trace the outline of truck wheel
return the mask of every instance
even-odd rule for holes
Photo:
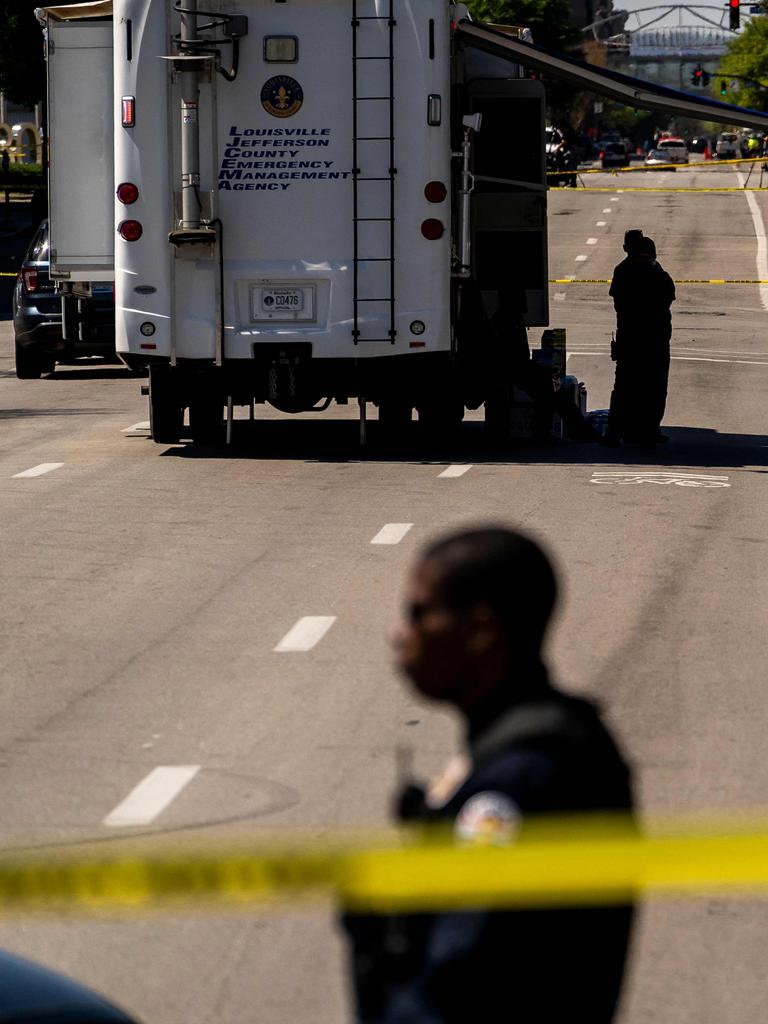
[[[378,420],[383,430],[388,436],[404,434],[410,428],[412,421],[412,407],[409,402],[394,400],[384,400],[379,403],[378,414]]]
[[[175,382],[167,368],[152,366],[149,372],[149,393],[150,430],[153,441],[160,444],[169,444],[179,442],[183,429],[183,406],[179,398]]]
[[[510,436],[510,400],[507,391],[501,391],[491,396],[487,397],[484,406],[484,423],[486,432],[491,440],[497,442],[508,441]]]
[[[15,344],[15,359],[16,375],[18,379],[39,379],[46,370],[44,355],[36,345],[23,346],[16,339]]]
[[[191,433],[194,443],[201,445],[218,445],[224,442],[225,434],[225,426],[223,412],[223,402],[216,396],[193,397],[189,408]]]
[[[426,402],[418,406],[419,422],[421,429],[434,436],[442,436],[457,430],[464,419],[464,405],[459,399],[449,399]]]

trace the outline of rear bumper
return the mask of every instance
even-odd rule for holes
[[[89,337],[82,341],[77,339],[68,341],[63,337],[61,316],[56,316],[36,318],[18,317],[14,320],[15,337],[18,344],[24,347],[34,346],[50,354],[65,354],[70,357],[74,356],[98,354],[114,351],[115,341],[114,325],[110,323],[94,325]]]
[[[360,359],[311,359],[299,351],[280,358],[275,354],[259,353],[260,358],[227,360],[219,367],[208,360],[181,360],[172,368],[167,358],[155,356],[138,357],[134,354],[120,353],[120,357],[131,369],[138,370],[153,366],[168,367],[183,400],[195,394],[202,388],[224,397],[231,395],[236,404],[250,401],[280,403],[286,399],[303,408],[310,408],[326,398],[341,400],[363,398],[375,403],[392,398],[410,401],[414,406],[429,398],[449,394],[473,408],[483,401],[469,384],[459,361],[449,353],[427,353]]]

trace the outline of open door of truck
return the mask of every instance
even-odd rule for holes
[[[50,159],[49,174],[49,203],[52,277],[72,281],[95,281],[112,280],[114,276],[114,230],[113,51],[112,19],[108,17],[84,17],[74,6],[45,8],[41,13],[46,22]],[[102,5],[87,5],[99,15]]]

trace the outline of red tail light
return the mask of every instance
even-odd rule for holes
[[[443,235],[445,230],[442,222],[433,218],[431,218],[424,221],[421,226],[422,235],[428,240],[439,240]]]
[[[117,188],[116,192],[118,200],[125,205],[130,205],[136,202],[139,196],[139,191],[136,185],[132,183],[125,182],[120,184]]]
[[[605,155],[605,151],[603,150],[601,150],[599,154],[599,159],[602,160],[604,159]]]
[[[141,236],[143,232],[142,224],[135,220],[123,220],[118,227],[118,232],[123,239],[130,242],[138,240]]]
[[[425,187],[424,191],[426,199],[431,203],[440,203],[445,200],[447,193],[446,185],[439,181],[430,181]]]
[[[135,126],[135,97],[131,96],[123,96],[121,101],[122,113],[122,125],[125,127],[131,127]]]
[[[27,292],[34,292],[37,290],[38,282],[38,272],[37,268],[27,268],[22,270],[22,278],[24,287]]]

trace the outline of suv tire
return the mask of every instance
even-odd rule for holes
[[[43,354],[36,345],[22,345],[16,338],[15,343],[15,359],[16,375],[18,379],[39,379],[46,368],[46,364]]]

